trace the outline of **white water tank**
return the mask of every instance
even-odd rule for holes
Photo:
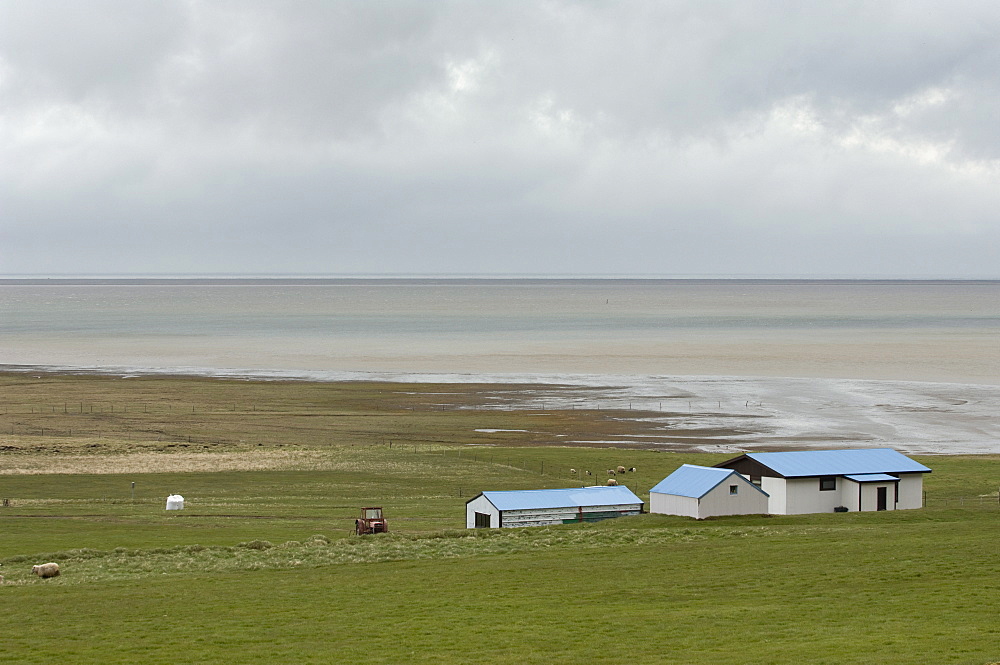
[[[167,497],[166,504],[166,510],[182,510],[184,507],[184,500],[183,496],[176,494]]]

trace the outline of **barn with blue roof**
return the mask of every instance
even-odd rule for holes
[[[625,486],[593,486],[573,488],[502,491],[488,491],[480,493],[466,503],[468,528],[501,528],[552,525],[582,522],[593,522],[605,519],[640,514],[645,503]]]
[[[735,470],[747,477],[769,495],[768,512],[772,514],[798,514],[837,511],[875,511],[922,508],[923,504],[922,478],[931,469],[890,448],[858,449],[749,453],[719,464],[718,468]]]
[[[715,516],[749,514],[764,514],[768,512],[768,494],[735,470],[684,464],[650,490],[650,512],[685,516],[701,519]]]

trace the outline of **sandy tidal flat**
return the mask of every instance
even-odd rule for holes
[[[815,447],[890,447],[913,454],[1000,454],[1000,386],[978,384],[812,378],[658,376],[594,374],[439,374],[363,372],[216,370],[188,368],[136,370],[136,368],[88,368],[77,372],[125,376],[182,374],[275,381],[399,383],[401,395],[413,384],[455,384],[455,393],[420,390],[439,410],[462,409],[513,410],[541,413],[577,409],[598,413],[598,417],[626,421],[615,436],[555,435],[549,444],[617,445],[727,453],[751,450],[797,449]],[[494,428],[484,424],[469,429],[470,442],[485,431],[500,437],[523,435],[527,430]],[[71,372],[66,368],[5,368],[19,372]],[[476,384],[476,402],[471,405],[461,384]]]
[[[637,412],[635,417],[656,424],[658,411],[668,413],[661,418],[663,435],[649,434],[588,443],[660,445],[672,449],[678,444],[670,431],[677,428],[702,430],[705,444],[694,447],[707,453],[816,447],[890,447],[913,454],[961,454],[1000,453],[1000,387],[989,385],[893,381],[751,377],[698,377],[574,375],[477,375],[477,381],[549,383],[566,387],[558,390],[530,388],[504,395],[505,408],[600,408]],[[468,377],[415,375],[412,379],[462,380]]]

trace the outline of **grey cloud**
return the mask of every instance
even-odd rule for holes
[[[44,3],[3,2],[0,6],[0,56],[5,67],[2,88],[5,104],[75,103],[122,104],[137,112],[131,101],[145,96],[145,91],[164,59],[180,47],[185,33],[190,29],[180,5],[120,2],[101,0],[85,3],[58,0]]]
[[[0,3],[0,272],[340,272],[450,272],[915,273],[996,274],[999,132],[994,120],[998,104],[996,35],[1000,12],[993,3],[608,3],[309,2],[65,3]]]

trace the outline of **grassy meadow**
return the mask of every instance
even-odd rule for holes
[[[521,387],[223,381],[177,377],[135,378],[0,374],[0,535],[0,607],[8,620],[0,663],[570,663],[610,660],[632,663],[956,663],[976,665],[1000,661],[1000,456],[917,458],[935,470],[925,480],[928,507],[917,511],[692,520],[651,514],[594,524],[514,530],[464,530],[464,502],[480,490],[572,486],[604,481],[609,466],[637,467],[622,479],[645,500],[649,488],[682,463],[720,462],[726,455],[566,445],[560,438],[615,438],[645,426],[607,411],[522,411],[505,403]],[[363,505],[383,505],[392,533],[358,538],[352,522]],[[30,575],[31,564],[57,560],[64,574],[45,581]],[[185,496],[184,511],[163,510],[171,492]]]

